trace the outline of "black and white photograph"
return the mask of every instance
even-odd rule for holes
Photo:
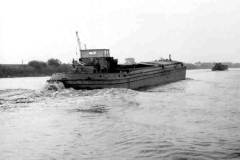
[[[0,0],[0,160],[240,160],[240,0],[235,0]]]

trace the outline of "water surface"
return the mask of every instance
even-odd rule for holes
[[[112,159],[116,160],[135,159],[192,160],[229,159],[240,159],[240,70],[236,69],[230,69],[229,71],[219,72],[213,72],[209,70],[196,70],[187,72],[187,80],[156,87],[142,91],[137,91],[126,89],[78,90],[65,89],[61,86],[57,86],[59,90],[49,90],[49,86],[45,82],[49,77],[27,78],[6,78],[0,79],[0,159],[8,159],[12,160],[19,159],[41,160],[56,159]]]

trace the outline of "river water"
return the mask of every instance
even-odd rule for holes
[[[0,160],[41,160],[78,159],[123,160],[140,159],[185,160],[240,159],[240,69],[230,69],[229,71],[215,72],[208,70],[199,70],[187,71],[187,80],[156,87],[147,90],[137,91],[126,89],[78,90],[66,89],[59,85],[56,90],[49,90],[46,80],[50,77],[26,78],[6,78],[0,79]]]

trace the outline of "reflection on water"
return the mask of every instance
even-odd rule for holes
[[[240,101],[240,70],[231,70],[224,72],[213,72],[206,70],[196,70],[187,72],[187,80],[156,87],[143,91],[137,91],[125,89],[80,90],[66,89],[58,86],[49,90],[49,86],[45,82],[47,78],[12,78],[0,79],[0,159],[122,159],[164,159],[181,160],[236,159],[240,159],[240,111],[239,107]]]

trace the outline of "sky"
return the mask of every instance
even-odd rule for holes
[[[119,59],[123,63],[125,58],[132,57],[139,61],[148,61],[163,58],[167,58],[170,53],[173,59],[190,63],[199,61],[204,62],[216,62],[223,61],[240,62],[240,0],[117,0],[68,0],[64,1],[60,0],[0,0],[0,64],[14,64],[27,63],[31,60],[37,60],[46,61],[51,58],[57,58],[65,63],[70,63],[73,58],[77,58],[80,55],[76,55],[77,47],[75,32],[78,31],[82,44],[86,44],[88,48],[109,48],[112,56]]]

